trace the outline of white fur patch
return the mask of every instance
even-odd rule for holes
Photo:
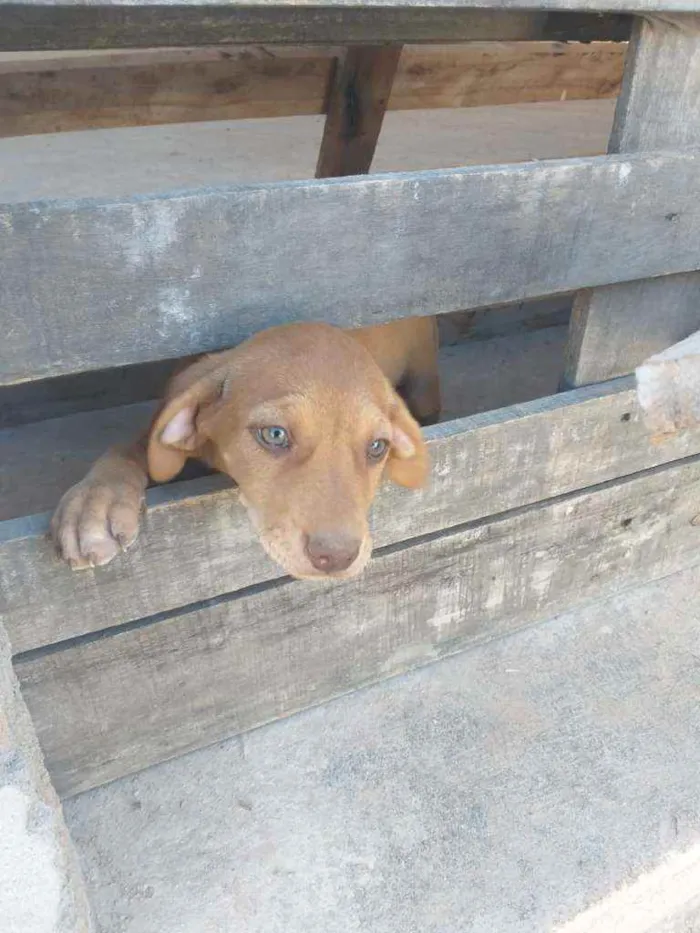
[[[397,455],[402,459],[408,459],[416,455],[416,450],[415,445],[406,432],[395,426],[392,433],[392,445]]]
[[[176,446],[182,443],[190,437],[194,432],[194,421],[196,410],[194,407],[186,407],[173,416],[164,429],[161,434],[160,439],[163,444]]]

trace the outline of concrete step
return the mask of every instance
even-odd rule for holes
[[[700,930],[700,567],[570,613],[435,665],[72,799],[66,803],[66,817],[83,862],[99,930],[103,933],[607,933],[677,933]]]

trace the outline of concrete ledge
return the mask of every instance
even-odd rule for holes
[[[47,774],[31,720],[23,701],[12,668],[9,640],[4,629],[0,624],[0,919],[3,933],[89,933],[91,927],[88,904],[75,853],[64,822],[60,803]]]

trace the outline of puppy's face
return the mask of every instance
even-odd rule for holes
[[[346,332],[322,324],[288,325],[266,331],[232,351],[202,360],[179,377],[153,426],[149,443],[149,469],[153,478],[162,482],[178,474],[187,456],[200,456],[234,479],[265,549],[288,573],[299,578],[351,577],[362,571],[372,551],[367,514],[383,473],[404,486],[419,487],[427,478],[428,460],[420,429],[367,351]]]

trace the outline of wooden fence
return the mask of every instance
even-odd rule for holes
[[[387,488],[374,511],[378,551],[367,573],[351,583],[313,585],[284,578],[263,555],[227,482],[211,477],[150,490],[146,527],[137,546],[109,567],[74,575],[54,559],[46,535],[48,515],[23,516],[0,524],[1,609],[16,652],[15,664],[58,788],[68,795],[464,648],[625,586],[667,574],[700,559],[700,433],[690,432],[658,442],[640,424],[629,374],[646,356],[700,328],[700,150],[700,18],[689,4],[650,0],[550,1],[546,12],[530,12],[520,0],[465,8],[408,4],[357,8],[331,0],[311,9],[282,3],[142,6],[74,3],[57,7],[0,1],[0,41],[6,50],[215,44],[351,45],[331,75],[323,52],[309,97],[290,84],[290,106],[328,112],[318,175],[356,174],[360,177],[232,186],[118,199],[11,201],[0,206],[2,340],[0,382],[4,385],[221,348],[280,320],[319,318],[349,326],[577,291],[561,395],[435,426],[427,431],[434,463],[432,487],[416,497]],[[365,177],[385,110],[409,74],[411,57],[380,43],[627,38],[633,13],[634,23],[609,156]],[[104,76],[116,64],[72,57],[62,87],[74,86],[75,113],[26,116],[25,132],[87,125],[91,94],[74,79],[81,69]],[[122,76],[96,105],[101,126],[127,123]],[[268,88],[277,108],[281,84],[252,56],[253,88]],[[151,53],[135,67],[151,69],[161,96],[168,63]],[[219,116],[248,115],[246,93],[232,92]],[[161,99],[140,108],[136,123],[169,119]],[[199,93],[206,93],[220,62],[204,55]],[[27,90],[30,68],[0,73],[0,90],[13,74]],[[516,71],[531,59],[513,52]],[[300,58],[278,58],[294,69]]]

